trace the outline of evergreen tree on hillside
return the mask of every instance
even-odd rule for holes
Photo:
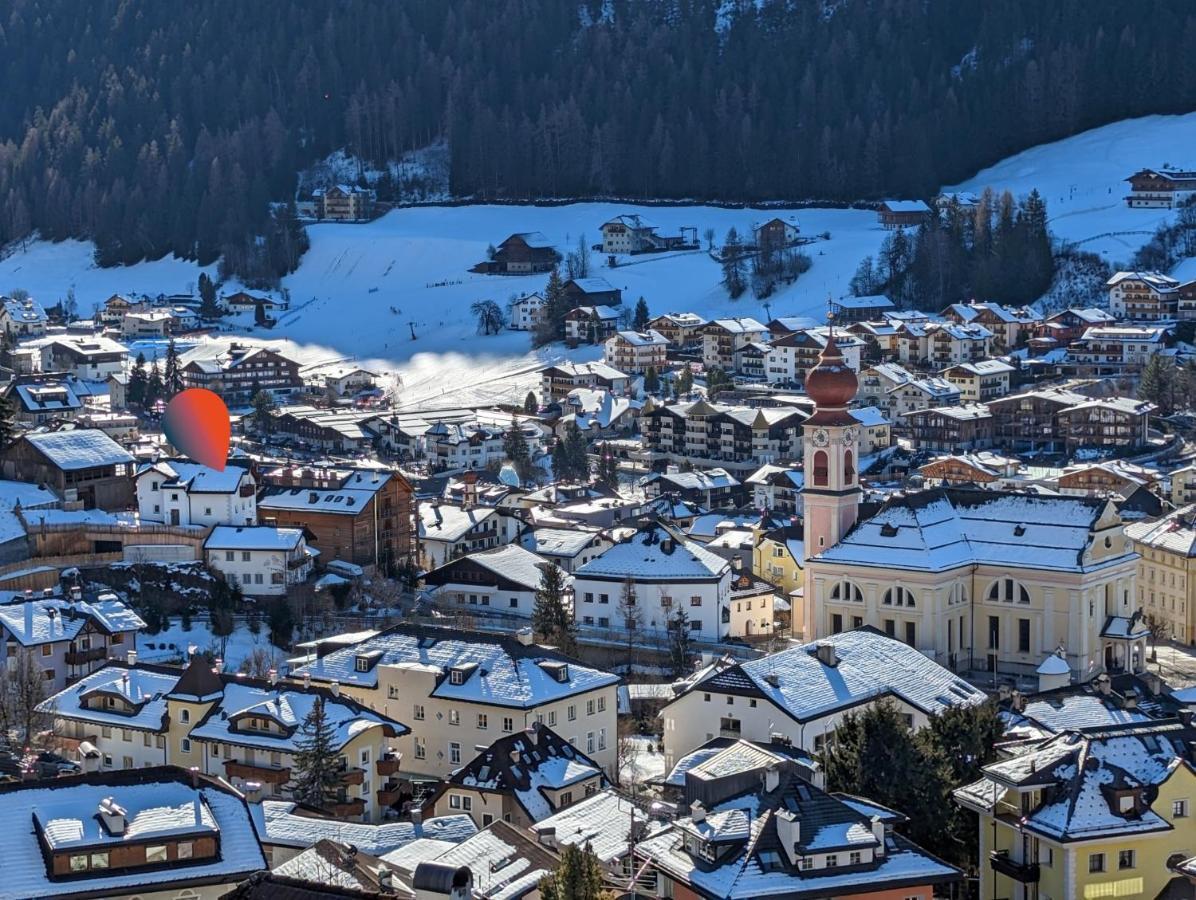
[[[660,385],[659,375],[655,367],[649,366],[644,376],[643,387],[645,393],[653,394],[659,391]]]
[[[565,480],[588,482],[590,478],[590,464],[588,454],[588,445],[584,436],[574,420],[566,426],[564,441],[565,456],[568,474]]]
[[[340,754],[335,742],[335,731],[326,713],[324,697],[318,696],[305,717],[295,741],[294,768],[292,791],[295,800],[324,810],[338,801],[342,783],[342,773],[340,769]]]
[[[533,343],[538,346],[563,339],[565,335],[565,317],[570,310],[570,305],[564,289],[564,282],[561,278],[559,269],[554,268],[549,277],[544,294],[544,302],[539,319],[533,331]]]
[[[616,489],[619,483],[618,472],[618,463],[612,448],[604,442],[598,446],[598,461],[596,474],[598,483],[607,488]]]
[[[523,407],[525,413],[532,415],[536,415],[539,410],[539,404],[536,395],[533,391],[529,391],[525,399]]]
[[[183,381],[175,340],[171,337],[168,344],[165,360],[163,380],[165,396],[168,400],[183,390]]]
[[[745,273],[745,265],[742,244],[736,229],[732,226],[727,233],[722,250],[723,285],[732,299],[738,299],[743,293],[746,288]]]
[[[1155,404],[1158,408],[1158,415],[1165,416],[1170,415],[1175,411],[1178,392],[1181,386],[1179,371],[1173,362],[1160,354],[1154,354],[1150,358],[1141,373],[1138,391],[1139,398]]]
[[[635,308],[633,323],[633,328],[638,332],[644,332],[648,330],[650,316],[648,306],[644,298],[640,296]]]
[[[199,313],[202,318],[209,320],[219,318],[222,311],[217,300],[216,285],[206,273],[201,273],[198,280],[198,288],[200,296],[200,302]]]
[[[126,393],[128,403],[135,406],[145,406],[147,384],[146,359],[143,352],[139,352],[130,373]]]

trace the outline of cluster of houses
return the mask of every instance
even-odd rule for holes
[[[631,329],[621,291],[601,276],[568,280],[567,342],[602,345],[602,359],[551,363],[527,403],[407,411],[392,408],[377,375],[346,362],[307,368],[279,351],[231,341],[200,341],[178,356],[180,384],[218,391],[235,411],[236,442],[222,471],[179,457],[158,433],[156,414],[129,400],[129,337],[168,337],[191,326],[169,323],[150,336],[141,323],[190,304],[110,299],[92,330],[52,325],[34,300],[6,300],[0,312],[16,435],[0,452],[0,630],[10,663],[38,666],[42,723],[71,775],[0,783],[0,822],[11,822],[10,877],[0,897],[408,897],[412,900],[534,900],[570,845],[596,854],[606,890],[659,897],[936,897],[978,875],[980,897],[1189,896],[1194,884],[1192,693],[1148,671],[1152,642],[1196,646],[1196,463],[1177,431],[1191,398],[1170,418],[1131,387],[1152,360],[1179,367],[1196,355],[1180,326],[1196,315],[1193,286],[1154,272],[1120,272],[1108,281],[1109,307],[1042,314],[993,302],[961,302],[932,313],[897,309],[886,296],[839,297],[826,320],[659,314]],[[966,873],[908,840],[906,816],[866,798],[828,791],[823,762],[846,715],[889,702],[914,731],[950,709],[996,703],[1007,732],[979,781],[955,786],[954,802],[977,816],[980,854]],[[202,645],[164,656],[134,589],[97,589],[105,573],[149,565],[204,574],[238,588],[238,616],[291,603],[319,603],[328,621],[248,674]],[[630,214],[604,222],[599,250],[612,256],[687,250],[699,243],[692,228],[670,235]],[[515,233],[478,270],[519,274],[552,270],[560,255],[541,234]],[[384,599],[389,584],[398,598],[381,614],[340,627],[328,587]],[[306,788],[315,711],[328,721],[333,768],[315,800]],[[752,229],[755,247],[790,247],[802,240],[795,221],[776,217]],[[878,213],[888,227],[909,227],[931,211],[924,203],[890,201]],[[510,328],[535,329],[545,300],[532,294],[512,304]],[[369,212],[329,190],[321,217],[365,218]],[[581,437],[587,455],[568,480],[552,472]],[[265,300],[246,294],[223,298],[230,310],[257,314]],[[546,634],[539,608],[552,591],[562,619]],[[1133,188],[1144,204],[1164,192],[1155,173]],[[276,406],[241,414],[264,391]]]

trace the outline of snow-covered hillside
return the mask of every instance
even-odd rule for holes
[[[1146,242],[1155,229],[1174,214],[1168,210],[1127,208],[1124,198],[1129,188],[1125,178],[1142,168],[1158,168],[1167,164],[1179,168],[1196,167],[1196,113],[1179,116],[1153,116],[1118,122],[1049,144],[1034,147],[1006,159],[948,190],[978,192],[988,187],[1022,196],[1036,188],[1047,202],[1052,233],[1084,250],[1099,254],[1114,265],[1129,261],[1134,251]]]
[[[559,346],[532,353],[526,332],[479,337],[469,306],[479,299],[493,299],[504,305],[510,297],[543,288],[546,276],[510,277],[471,275],[468,268],[485,258],[487,247],[517,231],[541,231],[566,253],[583,234],[590,245],[600,240],[599,225],[618,213],[639,213],[667,234],[686,226],[713,229],[719,242],[732,225],[742,233],[772,213],[698,206],[666,207],[581,203],[563,206],[471,206],[401,208],[369,224],[319,224],[309,227],[311,247],[297,272],[283,280],[293,305],[272,331],[255,330],[248,316],[235,323],[250,339],[278,342],[306,363],[348,358],[402,378],[404,404],[433,405],[518,399],[537,382],[535,368],[564,351]],[[1196,165],[1196,115],[1158,116],[1118,123],[1020,153],[952,188],[977,192],[987,186],[1023,194],[1036,187],[1048,201],[1054,233],[1115,263],[1124,262],[1172,212],[1126,208],[1124,177],[1143,166]],[[876,252],[885,235],[872,211],[804,208],[794,212],[804,235],[831,235],[807,247],[814,267],[763,304],[749,295],[732,302],[721,287],[719,265],[704,251],[629,258],[612,270],[601,253],[592,254],[592,272],[622,289],[627,304],[643,296],[653,313],[688,309],[706,316],[821,315],[828,296],[843,294],[860,259]],[[176,293],[193,291],[200,269],[176,258],[109,270],[95,267],[90,244],[74,241],[57,244],[37,243],[0,261],[0,292],[22,287],[48,305],[73,287],[82,313],[117,292]],[[593,358],[595,347],[570,352],[574,358]]]

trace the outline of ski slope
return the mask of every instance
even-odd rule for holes
[[[283,280],[292,304],[273,329],[255,329],[248,314],[228,323],[232,332],[200,341],[252,340],[272,344],[306,364],[346,359],[401,380],[400,403],[411,406],[485,404],[521,398],[538,383],[537,367],[566,353],[560,345],[533,351],[524,331],[481,337],[468,307],[477,300],[492,299],[503,305],[513,296],[543,289],[547,276],[508,277],[475,275],[467,271],[512,232],[541,231],[565,254],[583,237],[591,245],[600,241],[600,225],[617,214],[638,213],[669,235],[684,226],[713,230],[719,243],[732,225],[741,233],[777,213],[700,206],[642,207],[632,204],[582,203],[560,206],[473,206],[405,208],[367,224],[318,224],[308,227],[311,245],[298,270]],[[1196,115],[1127,120],[1017,154],[948,189],[978,192],[989,186],[1021,195],[1037,188],[1047,200],[1055,235],[1117,263],[1124,263],[1172,211],[1129,209],[1124,202],[1126,176],[1142,167],[1196,166]],[[601,253],[591,253],[591,272],[621,289],[627,306],[643,296],[653,314],[687,309],[708,317],[822,315],[828,296],[843,295],[861,258],[876,253],[886,233],[869,210],[809,208],[779,214],[796,217],[804,236],[830,235],[806,247],[813,268],[763,303],[748,294],[732,302],[721,287],[721,267],[704,251],[628,257],[612,270]],[[172,258],[111,269],[96,268],[90,243],[69,241],[55,244],[36,242],[0,260],[0,292],[23,287],[44,304],[53,304],[72,288],[84,316],[113,293],[192,293],[201,270],[192,263]],[[590,347],[567,352],[574,359],[596,358],[601,350]],[[154,345],[138,344],[152,356]]]
[[[1037,189],[1047,202],[1052,233],[1088,252],[1098,253],[1114,265],[1128,262],[1136,249],[1146,242],[1157,227],[1173,217],[1172,210],[1127,208],[1124,198],[1129,188],[1125,178],[1143,168],[1158,168],[1167,165],[1183,169],[1196,168],[1196,112],[1179,116],[1153,116],[1121,121],[1016,154],[945,190],[979,192],[988,186],[999,192],[1008,189],[1017,197]]]

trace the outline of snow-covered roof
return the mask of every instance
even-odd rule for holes
[[[531,248],[546,249],[552,248],[553,244],[545,235],[538,231],[528,232],[516,233],[511,236],[521,238],[526,245]]]
[[[464,634],[458,629],[396,626],[359,644],[333,651],[296,671],[296,675],[310,674],[314,681],[333,681],[365,687],[377,686],[377,666],[429,666],[439,668],[445,675],[431,692],[433,696],[451,700],[467,700],[515,708],[527,708],[618,683],[618,676],[572,661],[568,662],[564,680],[560,680],[559,655],[544,647],[523,645],[498,638]],[[375,665],[365,672],[356,671],[358,655],[380,653]],[[467,673],[462,684],[454,684],[446,673],[454,667]]]
[[[657,473],[645,479],[645,483],[656,481],[667,482],[668,486],[684,490],[708,490],[735,487],[741,483],[723,468],[714,468],[701,471],[696,470],[687,472]]]
[[[877,407],[873,406],[850,409],[849,414],[864,427],[877,427],[890,424],[884,413]]]
[[[767,332],[767,326],[750,317],[716,319],[709,324],[720,328],[730,333],[741,334],[760,332]]]
[[[845,296],[831,301],[833,306],[845,309],[893,309],[894,303],[884,295],[866,295],[864,296]]]
[[[231,465],[220,471],[201,464],[183,460],[171,459],[144,465],[138,469],[137,478],[161,476],[163,485],[181,489],[189,493],[235,493],[249,474],[247,469]]]
[[[1129,524],[1125,527],[1125,535],[1134,541],[1156,549],[1160,549],[1187,557],[1196,557],[1196,503],[1181,508],[1158,520],[1147,522],[1137,522]]]
[[[83,402],[71,385],[64,380],[52,379],[16,383],[11,389],[20,403],[23,410],[32,413],[73,410],[82,408]]]
[[[140,617],[113,594],[107,593],[99,596],[95,602],[71,601],[61,598],[20,599],[0,606],[0,627],[23,646],[27,647],[72,640],[78,635],[89,622],[110,634],[140,631],[146,625]]]
[[[730,562],[705,549],[695,541],[675,536],[661,526],[652,526],[635,534],[631,539],[614,545],[600,556],[576,570],[575,577],[579,580],[594,578],[603,580],[632,578],[648,582],[716,581],[729,571]]]
[[[177,769],[151,769],[86,776],[80,779],[23,784],[0,793],[0,821],[11,823],[5,851],[3,896],[17,898],[48,898],[103,895],[122,896],[155,892],[155,888],[180,882],[233,883],[267,867],[244,798],[204,780],[197,790],[184,782],[187,774]],[[211,860],[177,861],[167,867],[115,869],[108,875],[91,872],[68,883],[49,877],[39,832],[51,847],[67,850],[73,847],[117,848],[128,842],[194,835],[216,835],[219,839],[219,855]],[[125,811],[127,824],[124,834],[112,835],[102,826],[97,811],[109,797]]]
[[[873,567],[898,567],[928,571],[943,571],[963,566],[981,564],[1007,568],[1081,572],[1124,559],[1120,554],[1092,564],[1084,559],[1096,523],[1105,515],[1107,501],[1085,497],[1036,497],[1017,493],[943,488],[934,488],[915,493],[891,497],[877,513],[863,520],[837,544],[816,556],[819,561]]]
[[[655,330],[650,329],[644,333],[631,330],[618,332],[608,340],[614,341],[620,340],[632,346],[640,347],[661,346],[668,346],[668,339]]]
[[[456,583],[450,570],[459,568],[459,563],[465,560],[486,570],[501,578],[515,583],[528,590],[534,590],[539,587],[546,567],[555,565],[518,544],[509,544],[475,552],[448,562],[425,577],[435,584]],[[569,576],[563,576],[567,581]]]
[[[452,867],[465,866],[471,871],[474,896],[478,900],[516,900],[538,890],[541,880],[556,869],[557,859],[548,850],[527,837],[526,833],[499,819],[485,829],[452,848],[424,861]],[[402,850],[384,857],[384,861],[397,863]],[[407,856],[407,864],[416,863],[415,859]]]
[[[46,711],[51,711],[57,717],[120,728],[146,730],[156,732],[164,731],[167,711],[166,695],[173,689],[181,673],[177,671],[165,671],[155,667],[105,666],[43,702],[39,707]],[[93,709],[86,705],[90,697],[109,694],[123,698],[131,709],[126,712],[102,707]]]
[[[1008,790],[1021,786],[1051,787],[1045,803],[1022,816],[1022,828],[1058,840],[1086,840],[1170,830],[1173,826],[1150,806],[1157,789],[1182,767],[1191,771],[1189,744],[1195,736],[1191,728],[1174,719],[1134,723],[1081,732],[1068,731],[1032,743],[1010,759],[1001,760],[984,768],[985,778],[954,792],[965,806],[991,811]],[[1122,811],[1113,792],[1123,792],[1134,799],[1129,810]]]
[[[25,435],[25,439],[59,469],[66,471],[74,471],[112,465],[132,463],[134,458],[103,431],[92,429],[78,429],[66,431]]]
[[[433,540],[454,541],[459,539],[471,529],[497,517],[498,513],[495,509],[487,507],[475,507],[468,509],[449,504],[419,504],[419,536],[421,540]]]
[[[908,417],[924,416],[929,414],[940,415],[962,421],[966,421],[992,418],[992,413],[986,405],[977,403],[954,406],[933,407],[921,410],[917,410],[904,413],[903,416]]]
[[[32,299],[19,300],[9,297],[3,297],[2,301],[5,314],[8,318],[17,323],[31,324],[46,323],[47,316],[41,305]]]
[[[714,693],[744,693],[765,698],[799,722],[817,719],[886,696],[894,696],[926,713],[939,713],[952,706],[981,704],[986,694],[906,644],[871,628],[862,628],[789,649],[712,674],[688,689]],[[818,656],[818,645],[832,645],[836,659],[835,665],[829,665]]]
[[[882,202],[881,206],[891,212],[916,213],[929,213],[930,209],[925,202],[918,200],[886,200]]]
[[[533,824],[531,829],[539,834],[548,836],[554,846],[562,847],[572,845],[587,847],[604,863],[608,864],[627,856],[630,845],[629,840],[633,823],[641,828],[648,821],[650,832],[659,829],[661,823],[649,820],[647,813],[612,789],[607,788]]]
[[[1178,280],[1168,275],[1155,271],[1118,271],[1106,281],[1106,287],[1113,287],[1126,281],[1137,281],[1145,284],[1157,292],[1168,293],[1177,289],[1181,285]]]
[[[543,527],[527,532],[520,539],[524,548],[542,556],[555,556],[574,557],[588,546],[598,536],[598,532],[577,528],[564,528]]]
[[[1000,375],[1014,371],[1015,367],[1002,360],[990,359],[976,362],[967,362],[951,367],[953,369],[958,369],[973,375],[982,376]]]
[[[616,290],[605,278],[601,277],[572,278],[568,283],[572,284],[579,288],[583,293],[600,293],[611,292]]]
[[[221,525],[214,527],[204,544],[206,550],[259,550],[288,551],[296,549],[303,538],[303,529],[268,526],[230,526]]]
[[[452,815],[424,819],[420,825],[409,822],[386,822],[378,824],[368,824],[314,814],[292,801],[265,800],[250,807],[263,844],[274,846],[307,847],[322,839],[334,840],[356,846],[363,852],[379,857],[421,839],[431,839],[456,844],[476,833],[477,829],[469,815]]]
[[[781,769],[777,788],[753,791],[719,801],[699,820],[690,815],[636,843],[636,858],[649,861],[674,881],[701,895],[738,900],[772,897],[864,896],[879,891],[959,880],[959,871],[935,859],[899,836],[873,830],[872,817],[851,803],[817,789],[789,769]],[[790,853],[801,856],[851,850],[878,850],[872,864],[803,869],[791,861]],[[686,834],[694,835],[706,845],[717,841],[721,845],[713,859],[687,850]],[[792,822],[792,831],[782,831],[781,819]]]
[[[573,745],[547,727],[537,725],[530,729],[502,736],[450,776],[443,789],[447,791],[457,786],[511,794],[533,821],[540,821],[551,815],[554,809],[547,791],[556,791],[596,778],[604,785],[606,780],[601,768]]]

